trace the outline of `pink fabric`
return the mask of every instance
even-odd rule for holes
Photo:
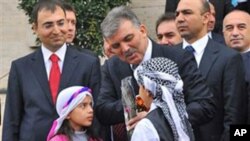
[[[48,141],[68,141],[68,140],[67,136],[63,135],[57,135],[55,136],[51,139]]]
[[[47,141],[51,141],[51,137],[54,136],[55,133],[54,132],[57,125],[57,121],[55,120],[53,123],[53,124],[47,137]]]

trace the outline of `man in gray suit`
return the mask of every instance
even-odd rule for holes
[[[54,108],[56,98],[59,91],[67,87],[75,85],[86,86],[90,87],[93,91],[94,102],[96,102],[97,94],[99,93],[100,69],[99,60],[87,54],[81,53],[70,47],[66,46],[67,21],[66,21],[64,8],[60,2],[56,0],[44,0],[39,2],[34,6],[32,20],[33,18],[33,28],[41,42],[41,47],[35,52],[12,62],[9,78],[3,127],[3,136],[2,141],[45,141],[50,128],[54,119],[58,117],[55,107]],[[59,71],[59,83],[56,87],[56,83],[52,83],[52,76],[50,76],[52,64],[51,60],[49,59],[52,54],[58,58],[57,68]],[[51,93],[53,92],[57,92],[52,97]],[[55,86],[53,89],[51,85]]]
[[[207,27],[210,15],[210,11],[209,6],[207,0],[180,0],[176,12],[176,22],[177,28],[181,35],[184,39],[182,44],[177,45],[177,47],[185,49],[193,47],[192,54],[194,55],[199,68],[199,69],[205,78],[207,83],[212,91],[216,100],[217,104],[217,110],[215,116],[212,121],[200,126],[193,126],[194,128],[195,139],[199,141],[212,141],[229,140],[229,128],[230,124],[238,124],[245,123],[246,117],[246,107],[247,105],[246,100],[243,62],[240,54],[233,50],[209,38],[207,34]]]
[[[124,124],[124,115],[121,97],[121,80],[128,76],[133,76],[133,72],[132,68],[144,61],[156,57],[166,57],[174,61],[178,66],[180,75],[184,82],[184,95],[187,106],[187,111],[189,115],[189,119],[192,125],[198,125],[206,123],[213,118],[215,110],[215,105],[212,93],[210,92],[197,68],[194,57],[180,48],[174,48],[164,47],[154,42],[148,38],[147,31],[145,25],[141,24],[136,15],[127,7],[122,6],[114,8],[110,11],[102,23],[101,28],[103,36],[110,46],[115,55],[106,61],[102,70],[102,80],[100,92],[98,98],[96,110],[97,116],[103,124],[109,125]],[[132,129],[136,124],[140,120],[148,113],[145,112],[140,112],[137,116],[129,121],[128,128]],[[117,133],[114,139],[116,141],[122,141],[127,140],[125,135],[121,137]],[[138,86],[134,80],[132,83],[135,89],[135,94],[138,94]],[[125,132],[124,128],[123,132]]]

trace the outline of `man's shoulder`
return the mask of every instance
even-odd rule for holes
[[[159,55],[160,53],[161,55],[159,56],[168,58],[174,61],[176,61],[180,59],[185,54],[185,50],[182,49],[182,44],[177,44],[179,45],[169,46],[165,46],[159,45],[155,46],[155,50],[159,50],[157,51]],[[157,57],[158,56],[157,53],[153,53],[153,57]]]
[[[17,63],[26,62],[28,60],[30,60],[36,58],[39,54],[39,53],[41,53],[41,50],[39,49],[36,50],[24,56],[18,58],[12,61],[13,62]],[[41,54],[39,55],[43,55]]]
[[[224,44],[222,44],[211,39],[209,41],[208,47],[212,47],[216,50],[218,50],[221,57],[224,56],[228,56],[228,57],[236,55],[240,55],[240,53],[229,47]]]
[[[78,56],[79,59],[83,61],[96,60],[94,61],[99,60],[99,57],[96,55],[91,51],[86,49],[82,50],[77,49],[72,47],[68,47],[68,54],[69,54],[73,55]]]

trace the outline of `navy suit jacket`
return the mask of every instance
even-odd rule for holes
[[[248,112],[247,110],[248,116],[247,116],[248,118],[248,122],[246,123],[250,124],[250,52],[245,52],[247,53],[242,53],[243,60],[245,68],[245,78],[247,87],[248,99]]]
[[[194,131],[196,141],[220,141],[220,139],[229,140],[229,128],[230,124],[241,124],[246,122],[247,96],[245,92],[244,69],[242,58],[240,54],[232,49],[225,46],[216,42],[209,38],[208,44],[207,44],[199,66],[199,69],[205,78],[207,83],[212,91],[216,100],[217,104],[217,110],[215,116],[212,121],[204,125],[200,126],[194,126]],[[176,46],[182,49],[182,43]]]
[[[219,33],[212,32],[212,39],[224,45],[226,45],[225,42],[224,36],[221,34],[217,34]]]
[[[9,76],[8,88],[6,100],[6,104],[4,117],[3,132],[3,137],[2,141],[45,141],[47,137],[49,131],[52,125],[53,120],[58,117],[56,110],[51,97],[48,80],[45,67],[42,53],[41,49],[39,49],[31,54],[21,58],[12,62],[11,68]],[[70,47],[67,47],[65,58],[61,75],[60,86],[59,91],[67,87],[75,85],[86,86],[90,87],[93,91],[94,100],[96,103],[96,99],[99,92],[100,82],[100,68],[99,59],[87,54],[82,53]]]
[[[152,54],[152,58],[157,57],[166,57],[172,60],[178,64],[179,70],[180,75],[184,82],[184,93],[185,101],[187,105],[187,111],[189,115],[189,119],[193,125],[198,125],[203,124],[207,122],[213,118],[215,111],[215,104],[212,98],[212,94],[206,85],[204,80],[197,68],[197,66],[194,57],[187,52],[183,51],[182,49],[166,47],[158,45],[153,42]],[[120,123],[124,123],[124,116],[121,98],[121,80],[128,76],[133,76],[133,72],[129,64],[121,61],[116,55],[105,62],[102,68],[102,81],[100,91],[98,98],[96,109],[97,116],[102,123],[108,125],[112,125]],[[138,94],[138,89],[136,93]]]

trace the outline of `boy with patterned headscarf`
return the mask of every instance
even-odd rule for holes
[[[185,141],[192,141],[194,140],[192,127],[188,120],[188,116],[186,110],[186,106],[184,102],[184,96],[182,92],[183,88],[183,83],[179,74],[177,64],[169,59],[165,58],[154,58],[144,62],[138,66],[134,72],[135,77],[137,82],[140,86],[139,96],[143,99],[146,107],[150,109],[146,118],[142,119],[136,126],[134,132],[132,136],[132,141],[137,140],[144,140],[142,141],[151,140],[162,140]]]

